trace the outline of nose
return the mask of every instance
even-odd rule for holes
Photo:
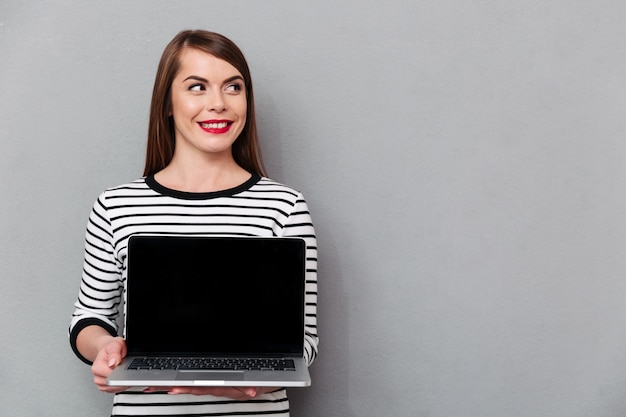
[[[221,91],[214,91],[208,94],[207,105],[208,110],[214,112],[223,112],[226,108],[225,100]]]

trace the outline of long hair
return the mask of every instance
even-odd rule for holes
[[[247,115],[244,127],[239,136],[233,144],[232,151],[235,162],[248,171],[262,176],[266,175],[261,153],[256,122],[252,82],[250,72],[244,56],[240,49],[229,39],[217,33],[200,30],[186,30],[177,34],[165,48],[160,60],[155,80],[150,110],[146,158],[144,176],[152,175],[166,167],[171,161],[174,155],[175,143],[174,121],[171,115],[171,87],[180,67],[180,55],[187,48],[195,49],[212,55],[227,62],[236,68],[242,75],[244,79],[247,105]]]

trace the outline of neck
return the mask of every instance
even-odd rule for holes
[[[243,169],[235,162],[233,158],[223,158],[210,161],[184,161],[180,158],[174,157],[168,166],[155,175],[155,179],[162,185],[175,190],[189,192],[212,192],[225,190],[239,186],[250,178],[250,173]]]

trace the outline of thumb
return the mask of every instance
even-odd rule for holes
[[[119,364],[118,358],[114,356],[110,356],[108,363],[108,366],[111,368],[113,368]]]
[[[121,346],[117,343],[112,343],[107,346],[106,351],[108,358],[108,367],[113,368],[121,363],[122,355],[122,350]]]

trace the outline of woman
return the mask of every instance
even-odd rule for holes
[[[157,72],[151,105],[146,162],[143,177],[133,182],[104,191],[95,202],[87,225],[84,266],[80,290],[70,326],[70,344],[79,358],[92,366],[95,384],[103,391],[116,393],[112,415],[207,415],[235,413],[239,415],[289,415],[289,405],[284,388],[195,387],[150,388],[140,391],[105,385],[106,378],[126,354],[125,340],[118,336],[119,307],[122,303],[126,276],[126,249],[129,236],[136,233],[162,233],[188,235],[284,236],[302,237],[307,243],[305,346],[305,358],[309,365],[316,358],[318,341],[316,325],[317,250],[314,230],[305,200],[296,190],[266,178],[257,135],[251,77],[243,54],[233,42],[219,34],[203,31],[182,31],[164,49]]]

